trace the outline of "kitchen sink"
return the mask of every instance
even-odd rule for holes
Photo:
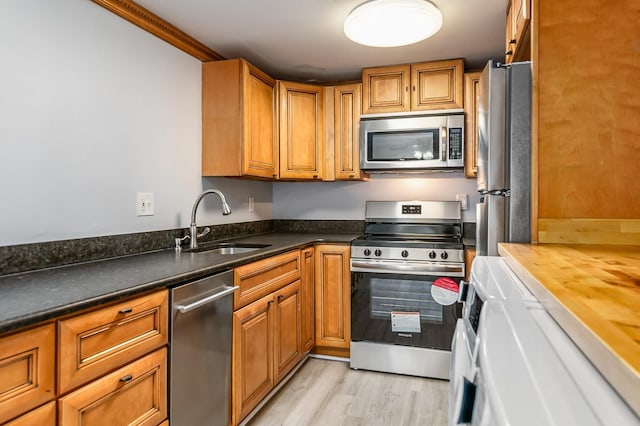
[[[184,251],[200,253],[203,252],[218,254],[228,255],[246,253],[269,247],[271,246],[267,244],[239,243],[206,243],[198,245],[200,246],[195,249],[188,249]]]

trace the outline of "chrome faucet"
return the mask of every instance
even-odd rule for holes
[[[196,216],[197,209],[199,204],[204,197],[205,196],[212,193],[216,194],[220,197],[222,205],[222,214],[227,215],[231,214],[231,210],[229,206],[226,201],[224,194],[218,190],[214,189],[210,190],[207,190],[201,193],[197,198],[194,204],[192,209],[190,229],[190,249],[197,249],[198,247],[197,239],[209,233],[211,228],[207,227],[199,234],[197,233]],[[185,236],[183,239],[187,237]]]

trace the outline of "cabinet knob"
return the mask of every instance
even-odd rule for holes
[[[509,42],[509,44],[514,44],[516,43],[516,39],[511,39]]]
[[[352,179],[356,177],[354,176],[356,175],[352,174],[348,176],[350,177],[348,178]]]
[[[412,86],[413,92],[416,92],[416,86],[414,85]]]
[[[318,177],[318,175],[313,175],[313,179],[317,179]]]
[[[409,87],[407,86],[405,86],[405,91],[408,92],[409,91]]]
[[[283,300],[284,298],[284,296],[283,295],[279,295],[277,298],[279,302]]]
[[[127,374],[119,379],[120,382],[127,382],[131,380],[133,378],[131,374]]]
[[[130,313],[134,310],[132,308],[128,307],[126,308],[120,309],[119,312],[121,314],[125,314]]]
[[[513,55],[513,52],[510,50],[509,50],[505,52],[505,56],[508,56]]]

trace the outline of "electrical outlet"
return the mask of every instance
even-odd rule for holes
[[[137,216],[150,216],[154,215],[154,193],[137,193],[136,198],[136,212]]]
[[[248,201],[248,212],[254,212],[255,210],[255,200],[254,196],[249,196]]]
[[[461,205],[461,209],[466,211],[468,202],[467,201],[468,199],[467,194],[457,194],[456,197],[456,201],[459,201]]]

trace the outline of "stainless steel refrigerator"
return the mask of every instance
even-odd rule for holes
[[[479,84],[478,115],[478,165],[477,188],[480,193],[480,201],[477,205],[476,244],[477,255],[498,255],[498,242],[529,242],[531,238],[531,62],[501,64],[492,60],[484,67]]]

